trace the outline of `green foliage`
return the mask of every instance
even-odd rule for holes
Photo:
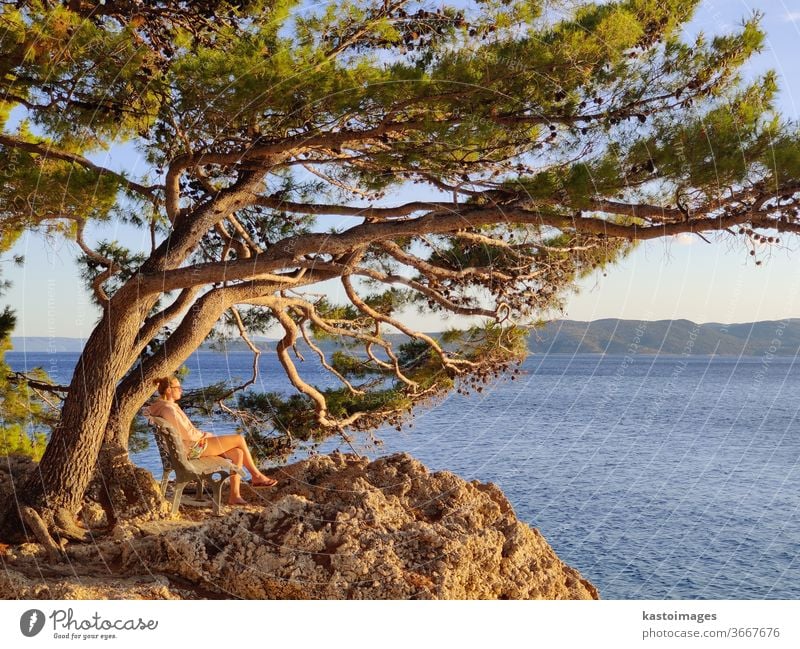
[[[387,290],[376,293],[372,293],[365,299],[365,303],[374,310],[383,315],[389,316],[402,309],[410,300],[412,295],[410,291],[404,291],[396,288],[392,288]]]
[[[7,306],[0,314],[0,456],[15,454],[27,455],[38,461],[44,452],[46,444],[45,426],[54,423],[44,408],[42,401],[26,383],[12,380],[11,369],[5,361],[4,356],[11,348],[10,335],[15,323],[15,316]],[[46,379],[46,375],[40,371],[30,373],[31,378],[39,380]]]
[[[32,436],[26,433],[22,426],[18,425],[3,425],[0,429],[0,456],[17,455],[23,455],[31,457],[35,461],[40,460],[46,447],[46,436],[42,433],[34,433]]]
[[[774,140],[780,135],[780,125],[770,113],[777,88],[774,75],[768,74],[760,80],[728,97],[720,97],[714,109],[692,119],[678,119],[667,117],[656,121],[656,130],[651,137],[638,139],[631,144],[621,164],[628,165],[628,178],[639,178],[650,170],[656,171],[682,190],[692,188],[714,195],[719,188],[739,182],[752,168],[753,164],[771,155]]]
[[[362,330],[370,324],[357,309],[350,304],[338,305],[332,304],[328,299],[323,297],[316,301],[314,306],[320,317],[338,328],[349,330]],[[335,333],[330,333],[316,322],[311,322],[308,329],[316,339],[321,341],[330,340],[340,341],[341,336]]]
[[[297,450],[301,443],[315,445],[329,437],[333,431],[320,427],[317,421],[312,400],[304,395],[293,394],[288,396],[275,393],[246,393],[239,396],[237,408],[249,413],[250,417],[261,419],[260,429],[248,431],[256,437],[256,447],[262,456],[266,456],[277,450],[279,455],[284,455],[291,450]],[[393,413],[410,410],[414,401],[400,388],[373,390],[363,394],[354,394],[345,388],[324,390],[330,415],[343,419],[355,413],[364,413],[363,417],[352,427],[358,430],[368,430],[386,422],[400,424],[400,418]]]
[[[763,156],[762,164],[772,173],[777,184],[783,184],[800,177],[800,147],[796,144],[800,138],[800,131],[795,124],[784,128],[780,134],[773,140],[771,148]]]
[[[331,366],[337,371],[344,376],[352,378],[361,378],[371,373],[377,373],[379,369],[371,365],[362,358],[357,356],[348,354],[341,350],[335,350],[331,356]]]
[[[128,444],[128,453],[138,453],[150,448],[150,444],[152,437],[152,433],[151,428],[144,417],[137,416],[132,420]]]
[[[16,324],[16,318],[12,310],[7,305],[0,314],[0,340],[4,340],[3,344],[11,344],[7,342],[11,332]],[[7,349],[3,347],[2,351],[4,354]]]
[[[325,394],[330,414],[338,418],[344,419],[357,412],[372,414],[370,413],[393,411],[403,409],[410,409],[412,402],[401,390],[393,389],[373,390],[364,394],[353,394],[349,390],[342,388],[337,390],[329,390]]]
[[[313,406],[309,398],[304,395],[294,394],[287,397],[276,393],[244,393],[238,397],[238,407],[243,410],[258,414],[271,425],[273,430],[280,434],[303,441],[320,441],[326,437],[328,433],[315,424],[315,420]]]

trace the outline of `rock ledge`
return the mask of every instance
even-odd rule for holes
[[[6,571],[0,573],[0,598],[187,598],[202,597],[338,599],[598,599],[597,589],[559,559],[538,531],[518,521],[504,494],[493,484],[468,483],[449,472],[429,473],[421,463],[403,453],[371,461],[347,455],[336,454],[311,458],[271,472],[281,481],[278,489],[247,489],[245,496],[251,505],[228,509],[222,518],[201,515],[200,519],[128,524],[92,546],[74,546],[69,549],[72,577],[55,574],[45,579],[30,574],[25,566],[32,561],[42,565],[36,546],[9,548],[1,557]],[[75,565],[84,566],[84,576],[76,574]],[[102,570],[91,571],[92,563]]]

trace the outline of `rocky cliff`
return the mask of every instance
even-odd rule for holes
[[[599,597],[596,588],[558,558],[539,532],[518,521],[502,492],[494,484],[468,483],[448,472],[431,473],[409,455],[400,454],[372,461],[345,455],[319,456],[273,471],[280,484],[279,488],[245,490],[248,506],[227,508],[224,516],[214,518],[208,511],[184,509],[184,515],[171,521],[126,523],[92,545],[69,547],[69,566],[49,566],[42,574],[42,551],[35,545],[6,548],[1,557],[5,570],[0,573],[0,598],[179,598],[202,597],[274,598],[475,599],[589,599]]]

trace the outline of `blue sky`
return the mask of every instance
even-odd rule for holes
[[[710,245],[698,237],[687,236],[641,244],[635,252],[605,274],[598,272],[581,284],[579,293],[568,299],[564,317],[585,320],[613,317],[647,320],[684,318],[698,322],[734,322],[800,317],[800,238],[786,238],[779,246],[763,252],[763,265],[756,267],[742,244],[730,238],[719,238]],[[26,264],[20,269],[3,263],[3,276],[14,284],[2,301],[13,306],[19,316],[15,336],[64,336],[84,338],[90,333],[98,316],[80,282],[74,261],[79,251],[74,243],[29,233],[12,252],[26,256]],[[754,10],[762,10],[768,38],[766,50],[750,67],[751,74],[773,67],[780,76],[782,113],[791,120],[800,118],[800,62],[798,58],[800,35],[800,0],[706,0],[690,29],[712,33],[731,28]],[[111,225],[93,233],[96,238],[121,238],[132,247],[145,246],[147,234]],[[102,163],[116,168],[137,165],[137,158],[128,151],[115,151]],[[440,330],[443,325],[439,320],[414,314],[409,317],[413,325],[428,330]],[[415,197],[410,191],[403,194],[403,200]]]

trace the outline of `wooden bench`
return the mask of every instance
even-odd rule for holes
[[[244,470],[235,466],[231,460],[218,456],[207,456],[195,459],[188,459],[181,437],[173,427],[164,419],[154,416],[148,416],[148,420],[153,428],[156,441],[164,469],[161,481],[161,493],[165,496],[170,474],[174,471],[176,476],[172,503],[172,513],[175,514],[178,510],[183,491],[187,484],[197,481],[201,491],[206,480],[210,483],[212,491],[212,503],[214,515],[220,515],[222,487],[225,481],[234,473],[244,476]]]

